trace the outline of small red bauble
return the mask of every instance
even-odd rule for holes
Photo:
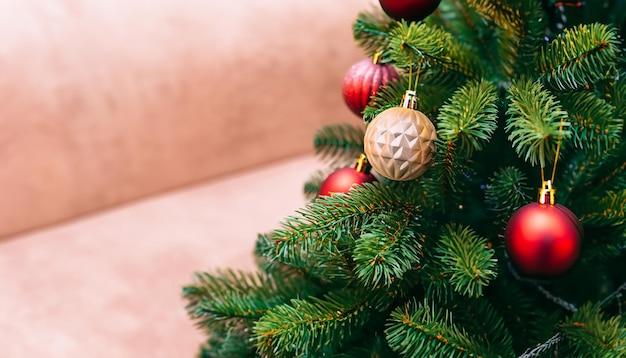
[[[505,245],[511,260],[517,269],[524,275],[549,278],[558,276],[566,272],[574,265],[580,254],[581,241],[583,236],[583,228],[576,216],[567,208],[558,204],[552,204],[530,203],[517,210],[510,219],[507,225],[505,233]]]
[[[357,164],[357,168],[352,168],[350,167],[337,170],[330,174],[323,182],[320,187],[319,192],[319,196],[329,196],[333,193],[346,193],[350,191],[353,186],[360,185],[364,183],[378,181],[371,173],[364,171],[362,164]]]
[[[394,19],[400,21],[402,18],[408,22],[416,22],[422,20],[435,11],[442,0],[380,0],[380,5],[387,15]]]
[[[399,76],[395,69],[389,64],[379,64],[377,59],[374,60],[366,59],[358,62],[351,66],[344,77],[342,88],[343,99],[352,112],[361,117],[362,113],[371,100],[371,96],[375,95],[379,88],[391,81],[399,79]]]

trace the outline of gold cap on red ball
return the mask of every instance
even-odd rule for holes
[[[335,193],[348,193],[353,187],[364,183],[378,181],[369,171],[369,167],[365,155],[362,154],[357,161],[354,167],[343,168],[335,171],[326,178],[321,185],[318,194],[321,196],[329,196]]]

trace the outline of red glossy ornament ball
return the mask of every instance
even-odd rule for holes
[[[519,271],[525,275],[549,278],[558,276],[569,270],[575,263],[579,257],[583,232],[582,225],[574,214],[564,206],[557,204],[553,205],[549,204],[531,203],[522,207],[515,212],[508,222],[505,233],[505,246],[512,262]]]
[[[373,182],[377,180],[371,173],[359,171],[357,169],[348,167],[350,168],[343,168],[335,171],[326,178],[321,185],[319,191],[319,196],[329,196],[333,193],[347,193],[354,186],[369,182]]]
[[[375,95],[379,88],[391,81],[399,79],[399,76],[395,69],[389,64],[379,64],[369,58],[358,62],[351,66],[344,77],[342,88],[343,99],[352,112],[361,117],[362,113],[371,100],[371,96]]]
[[[387,15],[394,19],[400,21],[402,18],[408,22],[416,22],[422,20],[435,11],[442,0],[380,0],[380,5]]]

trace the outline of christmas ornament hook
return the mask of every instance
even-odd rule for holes
[[[552,188],[552,181],[550,180],[544,180],[542,184],[542,188],[539,189],[539,196],[538,201],[540,204],[544,204],[549,203],[547,204],[554,205],[555,203],[555,199],[556,189]]]
[[[406,90],[406,91],[402,98],[402,107],[410,109],[416,109],[417,107],[417,95],[415,90]]]
[[[368,164],[366,155],[363,152],[359,157],[356,162],[355,171],[361,173],[365,172],[368,168]]]
[[[373,55],[372,59],[372,63],[375,64],[379,64],[381,60],[382,53],[381,51],[378,51]]]

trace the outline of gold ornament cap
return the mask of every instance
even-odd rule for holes
[[[541,204],[547,204],[554,205],[555,203],[555,199],[556,189],[552,188],[552,184],[551,180],[544,180],[542,184],[542,188],[539,189],[539,193],[538,202]]]
[[[401,107],[416,110],[417,108],[417,96],[416,91],[412,90],[406,90],[406,91],[402,98],[402,102]]]
[[[369,172],[370,167],[368,163],[366,155],[362,153],[356,161],[355,167],[355,171],[361,173],[365,173]]]

